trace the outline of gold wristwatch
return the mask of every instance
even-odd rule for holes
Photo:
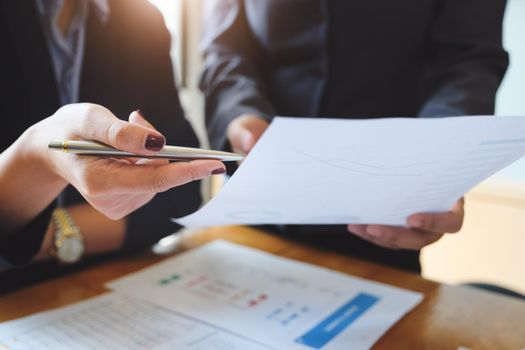
[[[55,256],[61,263],[68,264],[78,262],[82,257],[85,251],[85,246],[83,236],[78,226],[76,226],[72,218],[65,208],[56,208],[54,211],[52,216],[55,224],[55,228],[54,243],[51,249],[51,255]]]

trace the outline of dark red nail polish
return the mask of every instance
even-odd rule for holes
[[[226,173],[226,172],[225,168],[220,168],[213,170],[211,174],[214,175],[220,175]]]
[[[166,142],[165,138],[162,136],[152,135],[148,135],[145,144],[145,148],[151,151],[161,151],[164,146]]]

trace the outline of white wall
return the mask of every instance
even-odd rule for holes
[[[508,0],[508,4],[504,24],[504,45],[510,56],[510,63],[509,68],[499,91],[497,98],[497,103],[496,114],[502,116],[525,116],[525,0]],[[501,180],[525,181],[525,159],[522,160],[512,165],[495,176],[497,178]]]
[[[504,24],[504,45],[510,55],[510,65],[497,97],[497,115],[514,115],[525,116],[525,0],[508,0],[508,4]]]

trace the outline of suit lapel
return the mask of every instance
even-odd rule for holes
[[[15,47],[15,53],[27,95],[25,96],[30,112],[33,123],[38,121],[54,113],[59,107],[58,93],[51,60],[34,1],[22,0],[17,0],[13,1],[3,1],[4,19]]]

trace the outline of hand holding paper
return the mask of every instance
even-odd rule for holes
[[[446,214],[463,195],[479,182],[523,156],[525,151],[525,118],[519,117],[456,117],[436,119],[395,118],[366,120],[276,118],[238,170],[217,196],[199,211],[176,221],[187,226],[206,226],[240,224],[339,224],[405,226],[407,218],[415,213],[441,213],[436,216],[425,216],[427,231],[439,233],[459,229],[463,214],[460,202],[451,214]],[[406,243],[398,241],[394,243],[401,246]],[[381,228],[391,233],[391,228]]]
[[[348,225],[349,232],[354,234],[377,245],[391,249],[404,249],[419,250],[426,246],[435,242],[441,238],[446,233],[456,233],[461,229],[464,217],[464,198],[455,203],[451,210],[445,213],[427,214],[417,214],[410,216],[407,220],[407,227],[402,227],[379,225]]]

